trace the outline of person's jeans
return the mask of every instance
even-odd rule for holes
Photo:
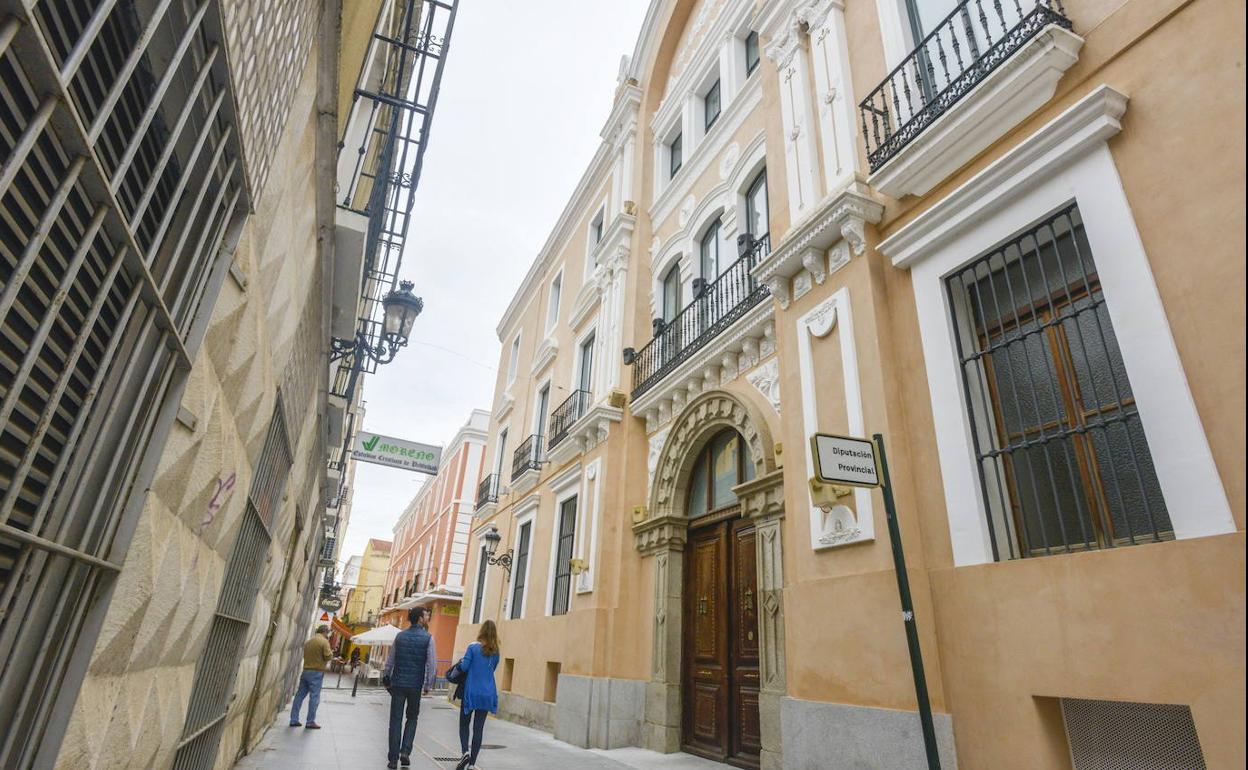
[[[422,692],[420,688],[391,687],[390,692],[391,699],[390,710],[388,762],[395,762],[402,756],[410,756],[416,732]]]
[[[462,752],[470,755],[470,764],[475,765],[482,743],[484,726],[489,712],[485,710],[476,710],[469,712],[461,710],[460,719],[460,739]],[[472,724],[472,730],[471,745],[469,738],[469,730],[470,720]]]
[[[304,670],[300,678],[298,688],[293,703],[290,719],[291,724],[299,723],[299,714],[304,698],[308,696],[307,722],[314,724],[319,703],[323,680],[324,672],[312,670]]]

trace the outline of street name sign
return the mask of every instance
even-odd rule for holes
[[[816,434],[811,437],[812,456],[814,460],[816,478],[823,482],[868,488],[881,486],[879,467],[875,443],[869,439],[827,434]]]
[[[437,475],[442,449],[441,447],[413,442],[359,430],[352,446],[352,457],[356,460],[433,475]]]

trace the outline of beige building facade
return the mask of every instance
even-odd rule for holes
[[[1218,0],[1175,3],[836,2],[832,0],[655,0],[621,73],[600,148],[497,328],[503,349],[457,649],[474,639],[481,620],[500,622],[502,712],[577,745],[687,751],[738,766],[775,768],[928,767],[906,626],[916,628],[936,746],[944,768],[1241,767],[1244,763],[1244,134],[1243,9]],[[814,433],[884,438],[914,610],[903,619],[882,491],[812,483]]]
[[[397,265],[373,265],[364,281],[369,217],[339,195],[339,186],[359,178],[359,157],[384,158],[373,145],[356,152],[370,102],[355,91],[386,92],[395,65],[424,56],[430,39],[388,52],[374,34],[414,28],[425,3],[405,0],[155,3],[114,3],[0,3],[0,337],[0,652],[0,768],[226,768],[252,749],[293,690],[326,569],[335,565],[339,507],[349,467],[342,452],[360,390],[336,387],[330,337],[354,338],[357,324],[377,321],[381,294],[395,283]]]
[[[359,569],[353,585],[348,587],[347,600],[342,612],[344,621],[351,624],[362,623],[371,625],[379,623],[384,596],[384,587],[393,559],[393,542],[370,537],[360,558]]]

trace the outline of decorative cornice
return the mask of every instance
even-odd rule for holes
[[[662,551],[675,551],[683,549],[687,540],[688,521],[684,516],[666,515],[650,518],[633,525],[635,546],[642,556],[652,556]]]
[[[777,469],[755,479],[733,487],[733,491],[741,504],[743,517],[759,521],[784,518],[784,469]]]
[[[628,136],[635,131],[642,95],[642,91],[635,81],[622,83],[618,90],[612,111],[600,132],[600,137],[612,147],[613,151],[618,152]]]
[[[500,422],[505,419],[515,405],[515,399],[508,391],[504,391],[501,397],[500,404],[493,414],[492,417],[495,422]]]
[[[576,456],[592,449],[608,437],[611,423],[621,422],[623,418],[623,410],[604,403],[598,403],[590,409],[570,427],[565,437],[547,452],[547,459],[556,466],[561,465]]]
[[[854,254],[861,255],[865,249],[865,224],[877,224],[883,216],[884,206],[868,195],[865,187],[853,181],[847,188],[826,198],[809,216],[790,229],[776,248],[751,272],[757,279],[767,284],[785,309],[788,304],[788,280],[803,269],[809,269],[817,282],[821,284],[826,272],[823,266],[824,253],[843,239],[849,244]]]
[[[568,320],[569,327],[575,330],[581,328],[586,320],[599,305],[600,293],[597,284],[592,282],[586,282],[578,293]]]
[[[531,369],[531,375],[536,376],[540,373],[555,360],[558,350],[558,343],[553,334],[546,337],[540,345],[534,357]]]
[[[1029,185],[1035,185],[1068,163],[1070,159],[1121,131],[1120,120],[1127,107],[1128,97],[1110,86],[1102,85],[1094,90],[879,244],[877,250],[899,267],[910,267],[931,252],[1010,201],[991,192],[1011,186],[1008,179],[1027,178]]]

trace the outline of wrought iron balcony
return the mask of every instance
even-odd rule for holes
[[[964,0],[918,44],[914,50],[859,104],[862,127],[871,172],[877,171],[1042,30],[1052,24],[1070,30],[1071,22],[1065,15],[1061,0]]]
[[[770,254],[770,238],[764,234],[739,259],[712,282],[694,300],[663,326],[649,343],[630,357],[633,368],[633,399],[638,398],[767,296],[770,292],[752,276],[751,270]]]
[[[489,504],[497,503],[499,494],[500,479],[499,474],[491,474],[482,480],[478,488],[475,509],[479,510]]]
[[[327,537],[324,541],[321,552],[320,559],[321,566],[331,566],[335,564],[334,554],[336,546],[336,537]]]
[[[550,419],[548,449],[552,449],[565,439],[576,422],[586,414],[591,404],[592,396],[590,392],[585,390],[576,390],[552,412]]]
[[[518,446],[513,455],[512,473],[511,478],[513,482],[522,474],[529,470],[540,470],[541,465],[544,458],[543,453],[542,438],[541,434],[532,434]]]

